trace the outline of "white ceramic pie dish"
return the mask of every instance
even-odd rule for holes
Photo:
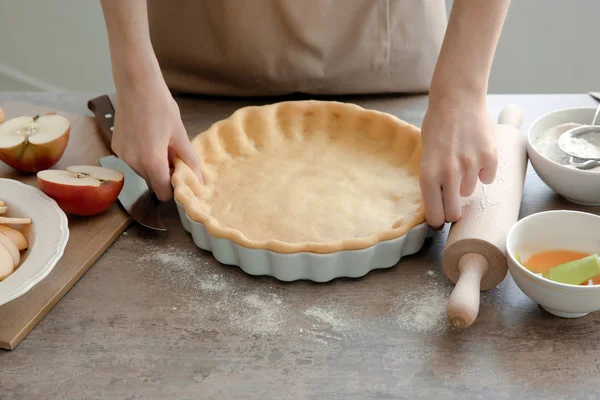
[[[24,227],[23,231],[29,243],[29,248],[21,254],[22,260],[17,270],[0,283],[0,305],[7,303],[26,293],[49,274],[62,256],[69,238],[68,219],[64,212],[60,209],[55,201],[36,188],[11,179],[0,179],[0,198],[6,202],[8,207],[7,216],[14,217],[28,217],[32,219],[32,223]]]
[[[394,267],[402,257],[414,254],[420,251],[430,232],[428,224],[423,223],[409,230],[406,234],[395,239],[380,242],[368,248],[357,250],[346,250],[324,254],[304,252],[284,254],[264,249],[253,249],[242,246],[228,239],[216,237],[208,233],[203,224],[192,219],[179,202],[175,201],[182,224],[185,230],[190,233],[195,244],[201,249],[212,252],[216,260],[223,264],[239,266],[246,274],[255,275],[271,276],[282,281],[308,280],[318,282],[326,282],[338,278],[356,278],[361,277],[373,270]]]

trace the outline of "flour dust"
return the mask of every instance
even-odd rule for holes
[[[177,249],[173,247],[148,246],[146,253],[140,259],[140,268],[148,268],[148,261],[155,268],[152,275],[147,278],[153,282],[162,282],[174,294],[177,302],[186,306],[187,312],[192,312],[200,319],[210,320],[214,325],[225,324],[238,327],[251,334],[276,334],[282,332],[286,324],[285,311],[285,306],[278,294],[269,292],[262,287],[250,292],[240,292],[232,279],[223,274],[213,272],[212,263],[208,264],[205,258],[199,256],[197,252]],[[183,307],[179,306],[170,309],[183,311]]]
[[[423,271],[423,277],[419,283],[401,290],[388,312],[373,319],[361,315],[355,304],[325,299],[315,301],[305,307],[298,307],[294,289],[287,290],[279,286],[256,282],[256,286],[250,288],[236,283],[235,275],[229,276],[226,267],[217,264],[195,251],[183,250],[168,246],[162,247],[149,244],[137,267],[144,270],[143,281],[151,285],[159,285],[161,289],[166,291],[169,303],[164,305],[168,312],[179,313],[217,331],[226,328],[252,335],[282,335],[294,333],[317,343],[330,345],[361,337],[373,331],[374,324],[400,327],[399,332],[440,333],[450,328],[446,318],[446,304],[453,286],[442,273],[432,269]]]

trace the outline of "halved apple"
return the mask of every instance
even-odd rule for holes
[[[13,243],[17,246],[18,250],[20,251],[24,250],[28,248],[28,242],[26,238],[23,233],[13,228],[4,225],[0,225],[0,233],[1,233],[9,237]]]
[[[40,116],[21,116],[6,121],[0,125],[0,160],[12,167],[24,172],[37,172],[52,167],[60,160],[67,146],[70,134],[70,121],[63,116],[55,114],[48,114]]]
[[[55,200],[65,212],[82,216],[91,216],[107,210],[117,199],[124,185],[124,175],[120,172],[106,167],[85,166],[69,166],[64,170],[45,170],[37,173],[40,190]]]

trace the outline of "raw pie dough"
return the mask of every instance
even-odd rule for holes
[[[236,111],[227,119],[218,122],[192,140],[192,145],[200,156],[205,184],[201,184],[189,168],[180,159],[175,159],[175,169],[172,179],[176,201],[181,204],[190,218],[203,224],[212,236],[229,239],[245,247],[268,249],[283,254],[303,251],[326,253],[347,249],[359,249],[371,246],[380,241],[399,237],[425,221],[424,208],[418,178],[421,150],[420,129],[391,115],[362,108],[356,105],[338,102],[309,100],[282,102],[271,105],[246,107]]]

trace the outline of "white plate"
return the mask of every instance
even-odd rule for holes
[[[193,220],[186,212],[184,208],[179,202],[175,201],[182,224],[185,230],[191,234],[195,244],[203,250],[211,251],[216,260],[223,264],[239,266],[246,273],[252,275],[267,275],[282,281],[308,280],[318,282],[326,282],[340,277],[355,278],[363,276],[375,269],[388,268],[395,266],[402,257],[414,254],[420,251],[423,246],[425,239],[433,233],[425,222],[411,229],[404,235],[398,238],[381,242],[371,247],[359,250],[347,250],[325,254],[319,254],[307,252],[283,254],[263,249],[253,249],[242,246],[228,239],[214,237],[207,232],[203,224]]]
[[[49,274],[62,256],[69,237],[68,221],[64,212],[60,209],[55,201],[36,188],[11,179],[0,179],[0,198],[6,202],[8,207],[7,217],[28,217],[32,219],[31,225],[23,225],[23,232],[29,242],[29,248],[22,253],[21,263],[17,270],[0,283],[0,305],[13,300],[26,293]]]

